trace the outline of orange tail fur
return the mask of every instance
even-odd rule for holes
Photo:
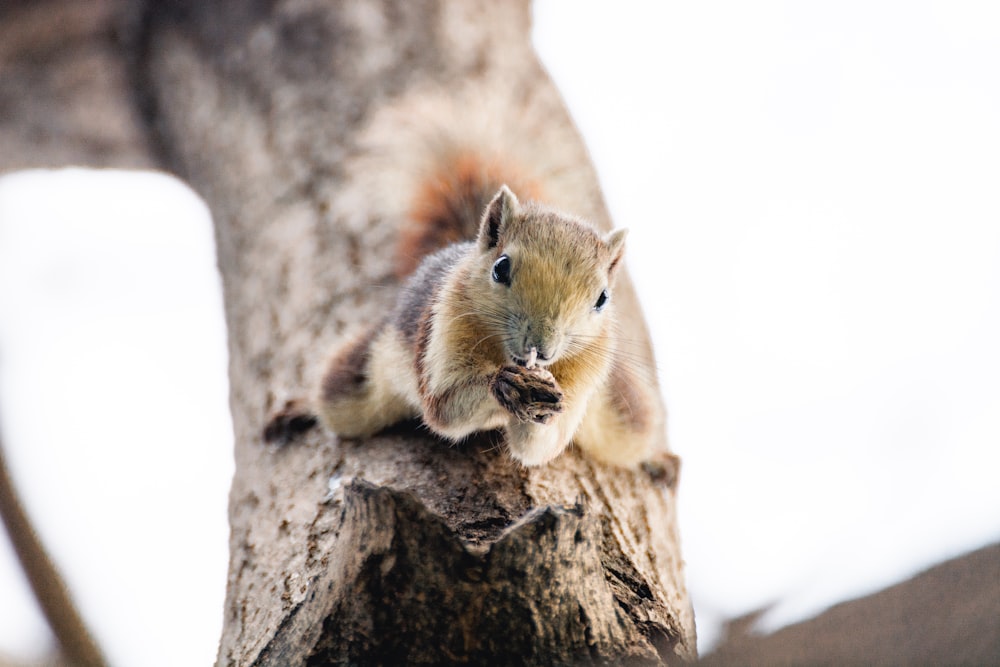
[[[522,199],[540,199],[541,189],[537,182],[525,176],[522,171],[498,158],[485,156],[470,150],[455,152],[439,162],[439,167],[425,178],[418,186],[410,207],[408,221],[401,231],[397,248],[396,273],[400,279],[410,274],[425,256],[452,243],[474,239],[484,210],[501,185],[506,184]]]

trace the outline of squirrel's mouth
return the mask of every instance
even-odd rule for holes
[[[516,356],[512,356],[511,360],[515,365],[531,369],[537,364],[533,363],[529,364],[529,361]]]
[[[530,370],[540,365],[543,366],[552,361],[551,356],[546,356],[538,352],[537,347],[531,347],[527,357],[522,357],[515,355],[511,355],[511,359],[516,365],[524,367]]]

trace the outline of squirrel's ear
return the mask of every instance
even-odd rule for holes
[[[501,231],[518,209],[519,203],[515,195],[506,185],[502,185],[487,207],[482,219],[478,237],[480,248],[487,249],[495,248],[498,243]]]
[[[605,240],[611,259],[609,265],[609,275],[614,275],[621,262],[624,255],[624,243],[628,233],[628,229],[618,229],[611,232],[606,236]]]

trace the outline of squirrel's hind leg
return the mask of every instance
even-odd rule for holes
[[[621,360],[616,360],[607,381],[590,400],[585,417],[575,438],[576,444],[590,456],[604,462],[625,467],[632,467],[656,457],[658,438],[664,437],[662,412],[650,396],[649,385]]]
[[[408,355],[397,331],[390,326],[366,332],[337,351],[328,363],[321,382],[316,403],[317,411],[325,426],[342,437],[361,437],[371,435],[386,427],[417,414],[399,390],[407,385],[411,379],[406,371],[412,364],[407,361]]]

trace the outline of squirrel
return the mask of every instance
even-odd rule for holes
[[[519,183],[516,174],[480,167],[472,155],[452,162],[449,175],[426,186],[410,213],[414,223],[400,235],[399,273],[408,273],[417,257],[423,257],[401,289],[392,312],[372,328],[337,349],[328,362],[311,407],[322,423],[341,437],[365,437],[407,418],[419,417],[433,433],[456,442],[478,431],[502,429],[510,456],[525,466],[544,465],[574,443],[595,460],[629,468],[654,458],[657,439],[651,391],[629,366],[630,358],[619,349],[613,288],[622,266],[626,229],[603,234],[586,222],[534,201],[520,201],[506,182]],[[533,196],[535,188],[529,182],[515,186]]]

